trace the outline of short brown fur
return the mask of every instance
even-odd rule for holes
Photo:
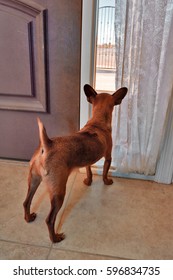
[[[114,105],[119,105],[127,92],[127,88],[122,88],[118,90],[112,95],[105,93],[97,94],[91,86],[85,84],[84,89],[88,102],[92,103],[93,109],[93,116],[82,129],[73,135],[49,139],[49,138],[43,125],[39,119],[38,120],[40,143],[39,147],[35,152],[30,162],[30,169],[28,179],[28,192],[25,200],[23,204],[25,213],[25,219],[28,223],[34,221],[36,217],[36,213],[30,213],[30,208],[33,197],[42,179],[46,183],[50,195],[51,207],[50,212],[46,220],[49,232],[49,235],[52,242],[59,242],[65,238],[64,233],[55,233],[55,222],[57,214],[63,203],[66,190],[66,183],[69,175],[74,168],[79,167],[86,167],[87,176],[84,182],[88,187],[92,182],[92,172],[90,166],[104,156],[105,160],[103,170],[103,180],[106,185],[109,185],[113,183],[112,179],[108,178],[108,172],[111,162],[112,140],[111,131],[112,113]]]

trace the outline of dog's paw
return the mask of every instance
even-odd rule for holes
[[[112,179],[104,178],[103,180],[105,185],[109,185],[113,184],[113,180]]]
[[[34,213],[29,214],[31,215],[26,215],[25,218],[26,222],[31,223],[29,222],[33,222],[36,218],[37,214],[36,216],[36,213],[32,212]]]
[[[54,243],[60,242],[65,239],[65,234],[63,233],[58,233],[56,234],[55,235],[55,236],[52,241]]]
[[[92,183],[92,179],[86,178],[85,178],[83,182],[85,185],[90,186]]]

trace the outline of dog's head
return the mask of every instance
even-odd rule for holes
[[[113,106],[121,104],[122,100],[126,95],[128,90],[126,87],[123,87],[119,89],[114,93],[111,95],[106,93],[102,93],[98,94],[97,93],[90,85],[86,84],[84,87],[84,91],[87,98],[88,102],[94,105],[99,102],[99,99],[101,102],[101,98],[104,103],[105,103],[106,100]]]

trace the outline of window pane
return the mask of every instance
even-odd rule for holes
[[[113,91],[115,90],[115,34],[114,30],[115,18],[115,0],[99,0],[98,11],[97,37],[96,64],[96,90]]]

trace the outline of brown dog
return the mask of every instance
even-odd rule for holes
[[[30,206],[34,195],[41,181],[44,180],[48,188],[50,195],[51,205],[51,209],[46,221],[48,227],[50,238],[52,242],[59,242],[64,239],[64,234],[55,233],[54,227],[57,214],[63,203],[66,190],[66,183],[69,175],[72,170],[77,167],[86,167],[87,177],[84,181],[85,184],[89,186],[92,182],[92,174],[90,165],[91,165],[98,161],[100,158],[105,157],[103,172],[103,180],[106,185],[110,185],[114,182],[107,177],[109,168],[111,163],[111,156],[112,144],[111,129],[112,113],[114,105],[119,105],[127,92],[127,88],[121,88],[112,95],[105,93],[97,94],[91,86],[85,84],[84,89],[88,102],[92,103],[93,107],[93,116],[81,130],[73,135],[49,139],[47,135],[44,126],[38,118],[39,133],[40,139],[40,144],[38,148],[35,152],[30,162],[30,168],[28,180],[28,191],[27,196],[23,204],[25,212],[25,219],[28,223],[34,221],[36,217],[36,213],[30,213]]]

